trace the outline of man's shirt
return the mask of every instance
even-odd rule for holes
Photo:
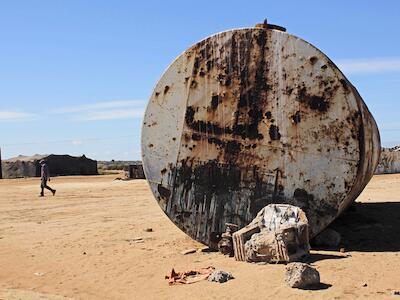
[[[47,165],[48,164],[43,164],[41,167],[41,178],[46,179],[48,179],[50,174],[49,173],[49,169]]]

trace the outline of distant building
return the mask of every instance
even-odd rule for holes
[[[124,167],[125,177],[127,179],[145,179],[145,177],[142,163],[138,163],[136,164],[131,164],[127,166]]]
[[[3,178],[11,178],[34,177],[40,177],[40,160],[44,159],[47,161],[50,171],[50,176],[77,175],[98,175],[97,166],[97,161],[88,158],[84,155],[80,157],[75,157],[68,155],[52,155],[20,156],[2,161],[2,174]]]
[[[393,148],[382,148],[381,153],[380,159],[379,163],[375,172],[375,174],[383,174],[400,173],[400,146],[397,146]]]

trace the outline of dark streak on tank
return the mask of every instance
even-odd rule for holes
[[[172,169],[170,178],[174,178],[173,187],[173,196],[175,200],[171,200],[171,203],[176,203],[175,211],[171,208],[168,213],[172,217],[178,219],[186,210],[185,202],[190,198],[192,203],[193,208],[191,212],[196,214],[201,211],[202,226],[208,226],[208,236],[199,237],[199,239],[204,241],[212,248],[216,249],[223,228],[219,226],[220,223],[231,222],[244,226],[248,221],[231,206],[231,198],[235,193],[239,193],[245,183],[248,187],[250,197],[249,210],[254,217],[260,209],[266,205],[280,199],[281,196],[279,188],[274,199],[274,184],[264,182],[260,174],[257,166],[249,166],[246,170],[233,163],[229,164],[220,163],[215,160],[210,160],[199,164],[193,167],[191,162],[187,160],[182,160],[179,167]],[[196,235],[196,228],[188,224],[183,220],[175,223],[181,228],[193,235]],[[240,150],[240,145],[227,142],[227,150],[235,152]],[[270,191],[269,197],[264,195],[266,191]],[[177,202],[175,198],[183,200]]]
[[[234,33],[226,45],[229,49],[228,55],[224,55],[224,60],[220,61],[218,65],[219,71],[217,78],[221,85],[230,86],[233,81],[238,88],[238,93],[234,90],[228,90],[228,94],[232,96],[228,98],[232,104],[237,103],[237,107],[233,123],[230,127],[220,125],[209,121],[186,118],[186,120],[193,120],[185,123],[194,131],[218,135],[223,134],[231,134],[245,139],[260,140],[264,138],[257,128],[263,119],[263,109],[267,98],[266,94],[269,88],[267,81],[268,66],[265,60],[265,52],[269,49],[266,47],[267,39],[267,30],[261,30],[253,35],[251,32],[239,33]],[[197,86],[196,77],[204,67],[209,71],[214,68],[215,64],[211,54],[214,48],[206,40],[197,44],[193,50],[196,54],[193,65],[191,89],[195,89]],[[221,97],[213,94],[210,105],[211,109],[216,110],[221,101]],[[225,52],[224,46],[219,49],[220,53]],[[187,116],[192,113],[188,110]]]
[[[280,140],[281,136],[281,133],[280,135],[278,126],[272,124],[271,126],[270,124],[269,132],[270,138],[273,140]]]
[[[169,91],[170,88],[167,84],[164,88],[164,93],[163,91],[164,95]]]
[[[314,196],[303,189],[297,188],[294,192],[293,197],[296,202],[300,208],[304,210],[309,208],[309,203],[313,201],[314,200]]]
[[[193,81],[192,79],[190,87],[194,89],[195,88],[197,87],[197,83],[194,79]]]
[[[239,142],[235,141],[228,141],[226,144],[225,150],[227,154],[236,154],[240,152],[241,148],[241,144]]]
[[[218,146],[225,146],[225,142],[224,142],[220,139],[214,137],[210,137],[207,139],[209,144],[214,144]]]
[[[300,111],[296,111],[296,112],[293,116],[292,114],[292,119],[295,124],[296,124],[300,123],[301,119]]]
[[[323,97],[314,95],[309,95],[307,92],[305,87],[302,87],[298,92],[298,101],[304,103],[310,108],[314,110],[318,110],[320,112],[325,112],[329,109],[329,104]]]
[[[289,87],[287,87],[285,91],[285,92],[287,95],[291,95],[293,91],[293,88]]]
[[[158,184],[157,189],[161,197],[165,199],[169,199],[170,195],[171,195],[171,191],[160,184]]]
[[[314,65],[318,60],[319,59],[315,56],[311,56],[309,59],[311,64]]]
[[[194,61],[193,72],[193,74],[197,74],[199,66],[199,59],[197,56]]]
[[[201,140],[201,136],[199,134],[193,133],[192,136],[192,140],[197,141]]]
[[[217,108],[219,104],[219,96],[217,95],[213,95],[211,99],[211,105],[210,105],[213,110],[217,109]]]
[[[185,116],[185,121],[186,125],[194,131],[204,133],[213,134],[215,135],[230,134],[242,137],[243,139],[247,138],[252,139],[262,139],[263,135],[259,133],[257,129],[254,124],[246,125],[238,124],[234,124],[233,127],[222,127],[218,124],[213,123],[209,121],[195,120],[194,115],[195,117],[195,111],[193,107],[189,106],[188,105]]]
[[[350,93],[351,92],[345,79],[341,78],[343,79],[340,79],[340,82],[343,88],[346,93]]]

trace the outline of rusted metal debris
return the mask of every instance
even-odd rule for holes
[[[232,235],[236,230],[237,232],[238,226],[235,224],[227,223],[226,226],[226,230],[225,232],[221,234],[221,239],[218,243],[218,249],[222,254],[232,256],[234,255],[234,252],[232,240]]]
[[[216,270],[208,277],[208,281],[222,283],[226,282],[232,279],[234,279],[234,277],[231,273],[221,270]]]
[[[371,178],[377,164],[380,150],[380,141],[377,126],[367,107],[354,87],[327,56],[306,41],[268,26],[255,28],[237,29],[216,34],[199,42],[180,55],[170,66],[158,82],[150,99],[144,118],[142,134],[142,151],[145,174],[156,199],[163,210],[176,225],[193,238],[215,249],[228,222],[243,228],[250,222],[261,208],[272,203],[287,203],[300,207],[307,214],[311,238],[319,233],[356,199]]]
[[[213,274],[215,268],[210,266],[211,267],[197,269],[188,271],[180,272],[176,272],[173,268],[171,271],[168,275],[164,276],[170,286],[180,284],[190,284],[205,280],[207,280],[211,274]]]

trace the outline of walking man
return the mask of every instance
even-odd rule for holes
[[[41,168],[41,190],[40,197],[43,197],[44,195],[44,188],[45,188],[51,191],[54,197],[56,190],[51,188],[47,185],[47,180],[50,181],[50,177],[49,168],[45,160],[41,160],[40,162]]]

